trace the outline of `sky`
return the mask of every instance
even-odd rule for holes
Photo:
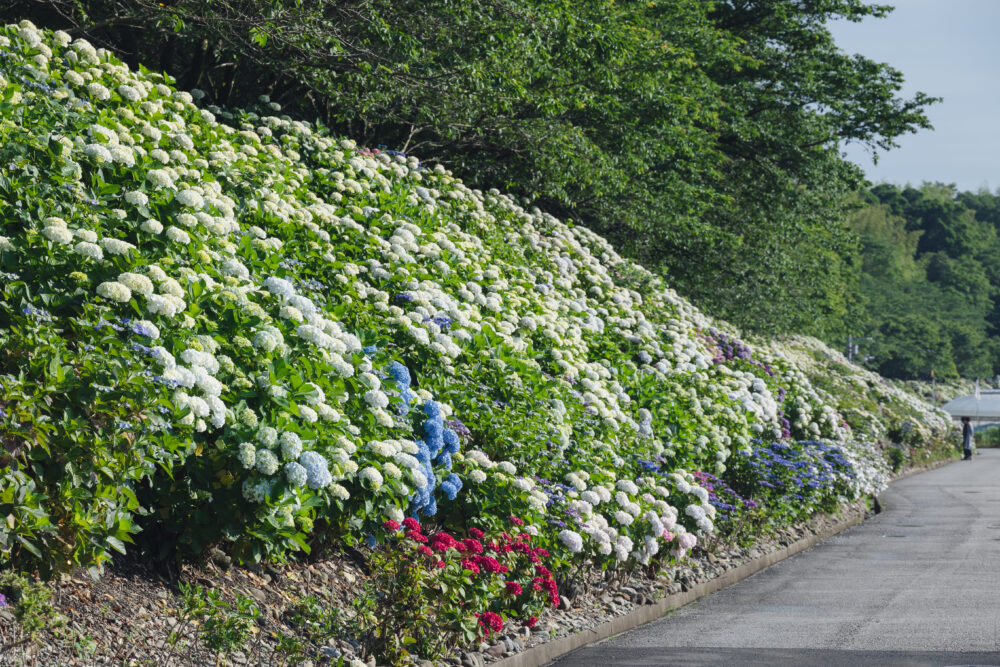
[[[927,114],[934,128],[897,138],[899,147],[880,154],[877,166],[873,163],[867,151],[856,145],[845,146],[846,157],[863,167],[869,179],[875,183],[918,184],[928,181],[957,185],[959,190],[1000,190],[1000,0],[881,0],[881,4],[892,4],[897,7],[888,17],[856,23],[840,21],[827,24],[838,46],[848,53],[859,53],[873,60],[890,64],[904,74],[903,96],[911,97],[917,90],[944,100],[928,108]]]

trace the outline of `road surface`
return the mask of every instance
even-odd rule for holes
[[[1000,450],[983,450],[971,461],[961,461],[896,482],[880,498],[884,512],[816,546],[645,626],[567,655],[550,664],[554,667],[649,665],[1000,665]]]

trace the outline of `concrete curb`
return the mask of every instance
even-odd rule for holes
[[[539,667],[565,654],[584,646],[610,637],[657,619],[666,613],[695,601],[700,598],[736,583],[770,566],[802,551],[859,523],[864,519],[864,512],[857,512],[852,516],[814,535],[803,538],[787,546],[764,555],[728,571],[716,578],[697,584],[689,590],[673,594],[606,622],[594,628],[542,644],[494,663],[489,667]]]
[[[640,607],[627,614],[617,617],[594,628],[545,643],[491,664],[490,667],[540,667],[574,650],[621,633],[657,619],[667,613],[740,581],[768,567],[815,545],[863,521],[865,514],[857,511],[851,516],[817,534],[803,538],[787,546],[764,555],[728,571],[716,578],[696,585],[690,590],[670,595],[651,604]],[[955,462],[959,459],[946,459],[908,470],[893,478],[893,482]]]

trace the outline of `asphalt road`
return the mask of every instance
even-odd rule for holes
[[[880,498],[884,512],[816,546],[647,625],[570,654],[550,664],[557,667],[648,665],[1000,665],[1000,450],[981,450],[971,462],[961,461],[896,482]]]

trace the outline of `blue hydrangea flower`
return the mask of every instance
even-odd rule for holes
[[[434,516],[437,512],[437,504],[435,499],[432,496],[429,501],[425,506],[421,508],[420,513],[425,516]]]
[[[294,487],[300,487],[306,484],[308,480],[308,474],[305,467],[296,462],[290,462],[285,464],[284,468],[284,472],[289,484]]]
[[[397,382],[401,389],[405,387],[409,387],[411,383],[411,377],[409,371],[406,366],[397,361],[393,361],[388,368],[388,374]]]
[[[309,488],[314,490],[324,488],[332,482],[332,476],[329,471],[326,459],[317,453],[310,451],[302,452],[298,462],[305,468],[307,475],[307,484]]]
[[[445,446],[445,451],[449,454],[453,455],[458,452],[460,445],[460,441],[456,432],[450,428],[445,428],[442,435]]]

